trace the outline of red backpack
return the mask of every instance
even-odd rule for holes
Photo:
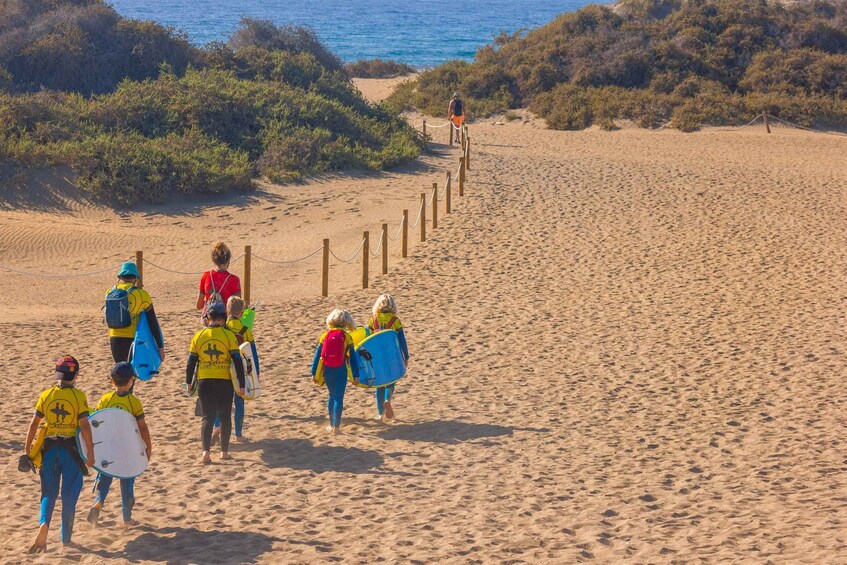
[[[346,332],[340,329],[333,329],[328,332],[323,343],[321,357],[324,367],[331,368],[338,368],[343,366],[346,361],[346,351],[347,347]]]

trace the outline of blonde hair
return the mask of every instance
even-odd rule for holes
[[[373,306],[372,313],[375,321],[379,313],[386,313],[397,314],[397,306],[395,298],[389,294],[383,294],[378,297]]]
[[[226,308],[229,316],[234,317],[240,318],[243,313],[245,309],[245,304],[244,300],[240,297],[232,295],[228,300]]]
[[[231,257],[231,252],[227,245],[223,241],[219,241],[214,244],[211,256],[213,263],[219,267],[229,264]]]
[[[356,325],[355,321],[351,313],[342,309],[334,309],[328,316],[326,320],[326,324],[328,328],[339,328],[351,331],[355,329]]]

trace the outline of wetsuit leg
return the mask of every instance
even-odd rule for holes
[[[61,473],[58,454],[59,448],[55,447],[43,454],[42,466],[39,471],[41,486],[40,524],[50,524],[55,504],[59,494],[60,480]]]
[[[134,496],[134,484],[135,478],[129,479],[121,479],[122,511],[122,517],[125,522],[131,520],[132,514],[132,510],[135,501]]]
[[[96,480],[97,484],[97,488],[95,496],[95,503],[99,503],[104,504],[110,490],[113,481],[112,477],[99,473]]]
[[[134,340],[133,338],[115,337],[110,337],[110,347],[114,362],[116,363],[124,361],[129,361],[131,347]]]
[[[201,434],[202,450],[209,451],[211,447],[211,440],[213,424],[218,415],[217,404],[215,401],[215,383],[218,379],[200,379],[198,382],[198,396],[201,406],[202,413]]]
[[[221,431],[220,439],[222,451],[227,453],[232,432],[232,412],[234,388],[230,379],[217,379],[216,401],[217,407],[217,413],[219,414],[221,423],[220,427]]]
[[[62,482],[61,486],[62,504],[62,518],[61,535],[63,543],[70,543],[72,536],[77,502],[82,489],[83,477],[78,465],[71,454],[67,449],[61,448],[59,451],[59,459],[61,468]]]
[[[346,367],[343,367],[339,370],[325,370],[325,375],[326,383],[329,394],[328,405],[328,409],[330,420],[330,424],[334,427],[340,426],[342,412],[343,410],[343,402],[347,381]]]
[[[245,414],[245,400],[237,394],[234,394],[233,398],[234,410],[234,435],[238,437],[242,436],[244,416]]]
[[[383,415],[385,398],[386,387],[380,387],[375,389],[375,395],[378,413],[380,416]]]

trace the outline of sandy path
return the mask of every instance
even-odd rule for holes
[[[114,493],[101,530],[91,531],[80,514],[77,539],[86,549],[68,552],[73,559],[96,564],[107,558],[136,563],[374,561],[403,562],[653,562],[692,559],[823,563],[844,560],[847,511],[844,391],[847,176],[841,166],[844,139],[781,130],[769,137],[756,131],[550,133],[532,122],[501,125],[476,124],[468,193],[434,233],[368,291],[357,290],[358,268],[336,269],[330,300],[317,298],[317,266],[257,274],[255,294],[267,302],[256,330],[265,373],[266,396],[247,407],[246,433],[255,441],[235,450],[236,461],[203,469],[194,464],[200,446],[191,403],[179,394],[184,349],[197,322],[186,303],[193,301],[193,278],[152,271],[148,280],[170,341],[167,371],[140,389],[157,447],[157,457],[137,484],[139,530],[120,531]],[[222,214],[229,214],[223,236],[283,255],[310,249],[327,235],[352,250],[363,228],[375,231],[453,165],[458,151],[440,147],[414,171],[319,182],[292,188],[268,187],[258,195],[214,205],[120,216],[95,207],[71,217],[55,211],[0,212],[0,262],[34,270],[69,253],[88,268],[116,259],[123,248],[162,246],[161,263],[199,269]],[[35,527],[38,484],[13,470],[12,456],[22,443],[30,401],[49,380],[44,358],[67,349],[83,360],[82,386],[92,400],[104,392],[109,353],[96,312],[109,276],[61,286],[67,306],[60,306],[54,285],[2,273],[0,296],[25,298],[0,325],[3,335],[21,335],[0,356],[9,384],[0,406],[8,421],[0,432],[8,472],[0,489],[9,499],[0,523],[3,560],[15,562]],[[360,320],[382,288],[398,296],[413,356],[412,375],[398,386],[398,421],[389,427],[374,423],[371,396],[351,389],[345,407],[345,435],[330,439],[324,433],[324,395],[304,378],[322,318],[334,304],[347,305]],[[44,225],[49,221],[63,228],[61,238]]]

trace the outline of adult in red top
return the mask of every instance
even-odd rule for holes
[[[206,302],[213,293],[217,292],[221,297],[221,301],[226,304],[230,296],[241,296],[241,286],[239,277],[228,271],[231,258],[231,250],[222,242],[217,242],[214,246],[211,257],[216,269],[205,272],[201,277],[196,305],[197,310],[202,310]]]

